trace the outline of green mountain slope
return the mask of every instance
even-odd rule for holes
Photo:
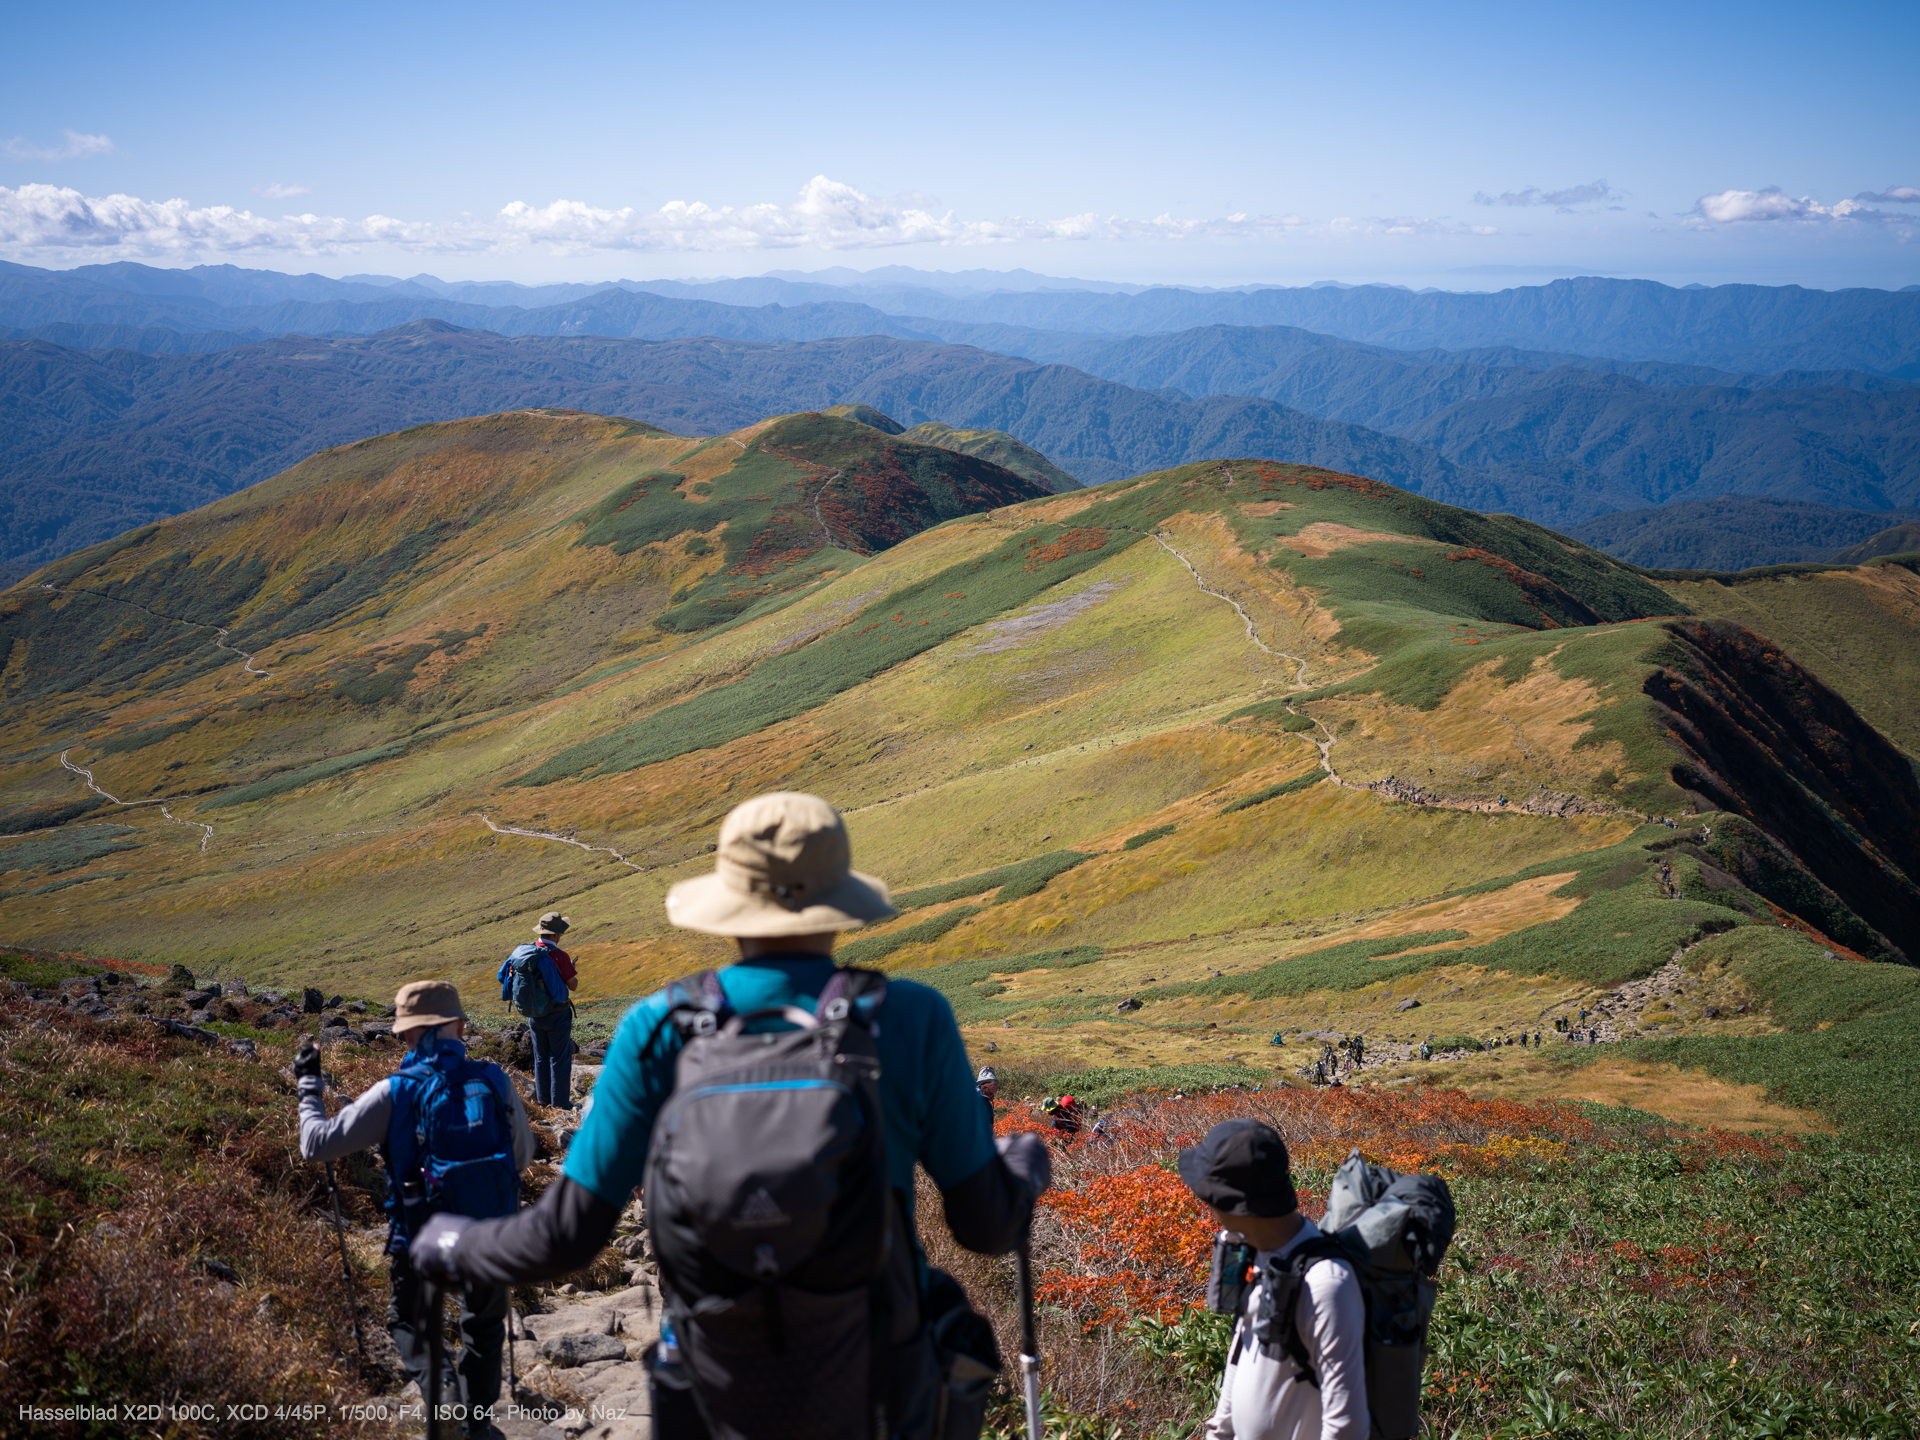
[[[926,421],[905,432],[907,438],[979,457],[1022,475],[1054,493],[1080,488],[1080,482],[1031,447],[1003,431],[955,429],[935,421]]]
[[[1872,535],[1856,544],[1830,557],[1832,564],[1857,565],[1880,557],[1920,552],[1920,520],[1909,519]]]
[[[519,413],[406,433],[326,453],[253,490],[45,571],[4,598],[6,720],[0,743],[0,925],[23,943],[369,991],[420,973],[456,977],[484,1007],[497,957],[548,907],[572,913],[589,1010],[725,954],[725,946],[664,925],[665,887],[708,864],[714,826],[738,798],[774,787],[822,791],[847,812],[859,863],[912,895],[914,909],[860,939],[861,952],[947,989],[973,1045],[1025,1066],[1300,1063],[1276,1031],[1365,1028],[1376,1040],[1510,1028],[1661,972],[1676,952],[1721,931],[1782,925],[1833,953],[1896,962],[1920,949],[1920,784],[1909,760],[1843,697],[1861,676],[1717,618],[1715,581],[1662,582],[1529,522],[1454,509],[1352,474],[1253,460],[1213,460],[1062,495],[846,418],[800,414],[702,442],[592,416]],[[1760,1001],[1683,1024],[1636,1010],[1633,1032],[1721,1037],[1730,1074],[1786,1024]]]

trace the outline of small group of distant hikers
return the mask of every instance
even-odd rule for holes
[[[885,883],[853,870],[844,820],[820,797],[782,792],[747,800],[724,820],[713,873],[675,885],[665,899],[671,924],[736,941],[738,961],[675,981],[625,1014],[559,1178],[522,1210],[518,1176],[535,1153],[526,1107],[504,1070],[466,1055],[466,1016],[454,985],[429,979],[400,989],[393,1029],[408,1049],[400,1069],[329,1119],[320,1051],[309,1043],[295,1055],[303,1158],[328,1161],[377,1147],[389,1182],[390,1330],[407,1370],[452,1420],[429,1415],[429,1435],[495,1436],[509,1285],[563,1276],[592,1262],[639,1187],[664,1299],[661,1339],[646,1352],[653,1435],[666,1440],[974,1440],[1002,1365],[993,1330],[952,1277],[926,1263],[914,1223],[914,1168],[923,1167],[939,1191],[952,1238],[972,1253],[1020,1256],[1029,1440],[1041,1440],[1026,1244],[1034,1205],[1052,1181],[1049,1145],[1037,1134],[993,1136],[995,1072],[973,1074],[949,1003],[931,986],[833,963],[838,932],[895,915]],[[1368,1167],[1355,1152],[1338,1175],[1321,1225],[1300,1213],[1283,1138],[1264,1123],[1226,1120],[1179,1157],[1180,1175],[1218,1222],[1208,1306],[1237,1317],[1221,1395],[1204,1433],[1214,1440],[1392,1440],[1415,1435],[1433,1277],[1454,1228],[1444,1181]],[[501,968],[502,998],[529,1019],[539,1104],[569,1106],[574,962],[557,944],[568,922],[555,911]],[[436,1361],[441,1290],[461,1294],[458,1368]],[[1078,1110],[1062,1096],[1055,1126]]]

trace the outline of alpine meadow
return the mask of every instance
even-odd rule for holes
[[[948,998],[974,1062],[998,1068],[1000,1133],[1046,1128],[1034,1100],[1071,1091],[1106,1120],[1061,1139],[1033,1235],[1051,1437],[1189,1436],[1213,1405],[1229,1329],[1202,1306],[1212,1224],[1169,1167],[1217,1119],[1252,1114],[1285,1136],[1306,1207],[1317,1214],[1346,1152],[1450,1180],[1462,1226],[1440,1274],[1422,1405],[1431,1434],[1515,1436],[1911,1435],[1920,1409],[1920,970],[1920,553],[1734,571],[1647,570],[1526,520],[1459,508],[1363,476],[1265,458],[1217,457],[1086,488],[1012,434],[916,425],[852,404],[689,438],[641,421],[547,407],[434,423],[324,449],[270,479],[43,566],[0,597],[0,960],[0,1098],[16,1134],[0,1201],[9,1247],[1,1397],[12,1408],[58,1395],[268,1402],[264,1418],[177,1418],[159,1434],[413,1433],[358,1404],[394,1392],[396,1375],[355,1359],[324,1177],[298,1162],[287,1062],[301,1033],[326,1020],[327,1063],[351,1089],[396,1058],[381,1011],[403,981],[452,979],[497,1058],[516,1053],[494,971],[543,911],[568,912],[588,1058],[634,998],[730,955],[727,942],[668,927],[665,889],[712,866],[713,835],[733,804],[764,791],[814,791],[844,812],[857,866],[889,881],[900,916],[849,936],[840,957],[933,985]],[[581,1425],[617,1371],[566,1363],[551,1334],[636,1335],[652,1259],[636,1233],[570,1286],[516,1289],[523,1377]],[[920,1211],[930,1257],[957,1273],[1016,1354],[1012,1265],[958,1250],[926,1193]],[[340,1175],[363,1311],[377,1316],[380,1172],[349,1162]],[[552,1180],[571,1122],[543,1111],[527,1199]],[[989,1427],[1022,1433],[1018,1387],[996,1391]],[[1338,1041],[1346,1083],[1317,1084]]]

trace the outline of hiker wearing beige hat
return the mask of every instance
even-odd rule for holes
[[[468,1021],[456,986],[444,980],[423,980],[402,986],[395,998],[394,1033],[408,1049],[400,1068],[329,1119],[320,1051],[308,1040],[292,1063],[299,1095],[300,1145],[303,1160],[327,1161],[378,1148],[391,1187],[388,1199],[391,1296],[386,1323],[404,1363],[426,1393],[430,1352],[427,1334],[415,1324],[422,1283],[412,1260],[421,1229],[440,1212],[510,1215],[518,1208],[518,1175],[534,1158],[534,1140],[519,1093],[498,1066],[468,1058],[462,1039]],[[458,1371],[443,1382],[442,1395],[471,1407],[491,1407],[498,1402],[507,1295],[503,1287],[476,1283],[464,1291],[461,1315],[463,1346]],[[499,1434],[482,1418],[467,1427],[471,1437]]]
[[[574,961],[557,941],[570,927],[569,919],[557,911],[548,911],[535,923],[533,943],[518,946],[501,966],[498,977],[502,987],[502,1001],[527,1020],[533,1052],[536,1103],[571,1110],[571,1057],[575,1048],[572,1038],[574,1008],[568,995],[579,986]]]
[[[533,1209],[503,1221],[433,1220],[422,1240],[433,1274],[499,1284],[544,1278],[581,1267],[600,1250],[643,1177],[666,1303],[662,1348],[656,1352],[655,1434],[673,1435],[667,1402],[690,1382],[717,1435],[755,1437],[873,1434],[866,1376],[879,1373],[893,1436],[928,1434],[940,1380],[929,1328],[968,1303],[956,1282],[915,1261],[914,1172],[921,1165],[943,1195],[946,1223],[961,1246],[988,1255],[1015,1249],[1050,1175],[1046,1145],[1035,1135],[995,1141],[951,1010],[941,992],[908,979],[836,967],[832,954],[839,932],[895,916],[884,881],[853,869],[846,823],[820,796],[781,792],[747,800],[724,819],[713,873],[674,885],[665,900],[673,925],[735,940],[738,962],[681,980],[632,1007],[612,1040],[590,1114],[570,1145],[562,1176]],[[988,1354],[964,1381],[948,1370],[947,1435],[968,1435],[966,1407],[984,1398],[997,1358]],[[888,1352],[868,1357],[874,1323],[887,1324]],[[884,1323],[867,1309],[891,1294]]]

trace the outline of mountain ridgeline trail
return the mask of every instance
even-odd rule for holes
[[[858,861],[914,904],[859,939],[860,953],[948,992],[970,1043],[1018,1065],[1301,1067],[1294,1030],[1374,1030],[1380,1058],[1417,1052],[1413,1025],[1529,1024],[1563,988],[1638,983],[1731,929],[1776,932],[1814,953],[1896,962],[1916,955],[1912,770],[1883,691],[1909,692],[1906,638],[1920,580],[1897,559],[1769,577],[1652,575],[1524,519],[1465,510],[1368,477],[1310,465],[1218,457],[1097,486],[1055,490],[978,455],[917,441],[887,414],[853,408],[775,416],[705,438],[573,411],[518,411],[416,428],[319,453],[262,485],[75,555],[0,596],[0,924],[32,944],[275,980],[324,972],[366,994],[439,972],[481,997],[535,915],[569,909],[587,1010],[598,1015],[711,957],[661,917],[665,889],[710,865],[714,826],[739,798],[774,789],[824,793],[846,814]],[[1776,643],[1730,615],[1849,615],[1849,646]],[[1775,1023],[1749,1001],[1731,1033],[1718,1066],[1748,1065]],[[1640,1044],[1669,1023],[1652,1004],[1616,1042]]]

